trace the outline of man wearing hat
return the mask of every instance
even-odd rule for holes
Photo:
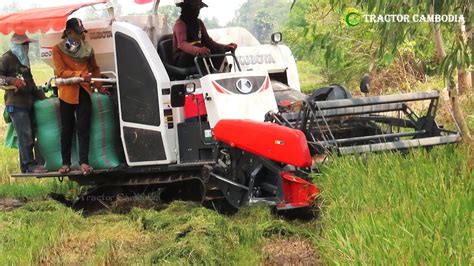
[[[232,43],[225,45],[217,43],[210,37],[203,22],[198,18],[201,8],[208,6],[200,0],[178,0],[176,4],[177,6],[181,7],[181,16],[176,22],[173,29],[173,56],[176,66],[183,67],[194,66],[194,56],[205,56],[211,54],[223,54],[228,51],[234,51],[237,47],[236,43]],[[215,67],[219,68],[224,58],[213,58],[213,62]]]
[[[83,25],[81,20],[77,18],[72,18],[67,21],[65,29],[60,43],[53,47],[52,52],[55,74],[59,78],[83,77],[84,82],[79,84],[59,85],[59,91],[61,122],[61,150],[63,165],[59,172],[63,174],[70,172],[72,139],[76,128],[79,142],[79,154],[81,171],[86,175],[90,173],[92,169],[89,165],[88,157],[89,151],[91,115],[91,96],[92,92],[91,83],[91,77],[100,78],[100,69],[97,64],[93,49],[89,43],[85,41],[85,34],[87,32]],[[102,88],[101,83],[95,83],[95,87],[102,93],[108,94],[107,90]]]
[[[35,137],[33,120],[34,114],[33,104],[35,100],[43,100],[45,97],[43,92],[38,90],[31,73],[28,54],[29,50],[29,43],[38,41],[28,38],[27,34],[18,34],[14,33],[11,38],[11,49],[4,54],[0,59],[0,85],[6,89],[4,98],[6,109],[11,119],[18,138],[20,165],[21,173],[43,173],[48,171],[45,168],[37,164],[33,151]]]

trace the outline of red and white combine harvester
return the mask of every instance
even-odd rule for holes
[[[223,66],[213,66],[209,58],[196,58],[196,67],[181,68],[172,64],[172,36],[166,26],[166,18],[158,14],[158,0],[149,15],[114,17],[112,6],[108,6],[109,20],[83,22],[88,32],[86,38],[94,48],[98,63],[111,85],[112,98],[115,102],[124,162],[117,168],[95,170],[88,177],[74,171],[68,174],[69,179],[84,185],[91,185],[94,193],[115,195],[123,191],[143,192],[160,188],[163,197],[202,200],[222,198],[236,208],[262,202],[283,210],[310,206],[318,196],[319,190],[311,181],[311,174],[317,163],[315,159],[330,154],[345,154],[404,149],[457,142],[461,138],[457,131],[444,130],[435,120],[439,97],[438,91],[385,96],[354,98],[343,87],[335,85],[318,90],[309,96],[301,93],[295,60],[288,46],[280,44],[281,34],[273,34],[271,44],[260,44],[247,30],[240,28],[227,28],[208,31],[217,42],[235,42],[240,46],[234,54],[226,54]],[[79,8],[109,3],[105,0],[90,3],[23,11],[0,18],[0,30],[3,34],[41,31],[41,59],[52,66],[51,48],[59,41],[67,18]],[[426,101],[426,114],[419,116],[409,107],[412,102]],[[36,177],[61,177],[59,173],[52,172]],[[198,118],[193,122],[185,122],[190,117]]]

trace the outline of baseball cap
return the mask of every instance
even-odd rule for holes
[[[20,44],[35,42],[37,42],[38,41],[34,39],[30,39],[26,34],[20,34],[14,33],[11,38],[11,43]]]
[[[69,29],[74,31],[79,34],[86,32],[87,34],[87,30],[84,27],[82,21],[78,18],[70,18],[66,23],[66,29]]]

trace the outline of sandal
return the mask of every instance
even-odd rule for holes
[[[81,166],[80,167],[83,174],[84,175],[86,176],[90,174],[93,170],[93,168],[87,164],[81,164]]]
[[[71,170],[69,166],[70,165],[64,165],[57,171],[61,174],[66,174],[70,172]]]

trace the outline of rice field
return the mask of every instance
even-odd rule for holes
[[[67,194],[78,188],[70,182],[46,181],[27,181],[21,184],[5,184],[0,187],[0,197],[28,198],[28,204],[15,210],[0,212],[0,264],[68,264],[76,261],[95,264],[137,263],[174,264],[220,264],[255,265],[278,259],[277,262],[288,261],[295,263],[302,260],[303,253],[309,264],[383,264],[468,265],[473,263],[473,172],[469,160],[471,154],[466,146],[436,148],[429,152],[420,149],[407,155],[389,154],[335,158],[325,166],[321,175],[314,176],[314,182],[320,186],[323,192],[318,204],[320,208],[319,217],[310,221],[292,220],[271,213],[269,208],[262,206],[243,209],[234,215],[227,216],[193,203],[175,202],[170,205],[151,205],[127,202],[126,206],[132,211],[120,212],[120,202],[113,208],[90,216],[86,216],[47,198],[48,193],[55,192]],[[300,241],[305,249],[292,250],[291,245]],[[278,248],[279,241],[287,241],[283,248]]]

